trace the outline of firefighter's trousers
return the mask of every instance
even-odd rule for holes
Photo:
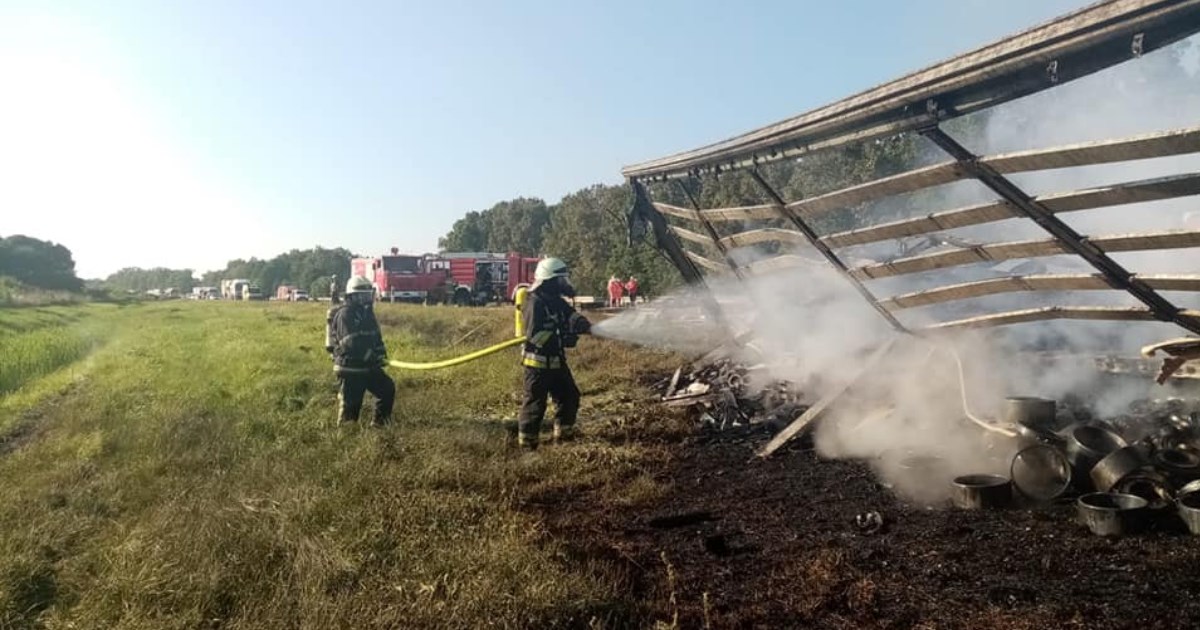
[[[577,417],[580,401],[580,392],[569,368],[565,366],[555,369],[544,369],[525,367],[524,378],[524,399],[518,419],[519,442],[524,446],[533,447],[537,445],[542,424],[547,408],[547,397],[553,399],[556,407],[554,418],[555,428],[567,434],[573,430]]]
[[[353,422],[358,420],[363,405],[365,392],[370,392],[375,398],[373,423],[379,425],[390,423],[395,397],[395,383],[382,369],[374,369],[365,374],[339,374],[339,410],[338,414],[340,422]]]

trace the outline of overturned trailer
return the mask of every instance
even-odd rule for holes
[[[1164,110],[1178,109],[1170,127],[1123,135],[1099,124],[1084,140],[987,153],[976,148],[989,114],[1045,93],[1053,94],[1110,69],[1149,63],[1155,52],[1200,32],[1200,0],[1108,0],[840,101],[727,140],[623,168],[635,199],[628,219],[632,239],[650,235],[690,285],[744,281],[815,264],[834,271],[892,329],[908,339],[967,329],[998,329],[1039,321],[1157,322],[1167,326],[1155,339],[1200,331],[1200,274],[1139,272],[1123,254],[1200,248],[1200,214],[1186,215],[1171,229],[1093,234],[1068,219],[1099,209],[1141,211],[1141,204],[1200,195],[1200,169],[1094,182],[1079,188],[1055,188],[1043,175],[1138,163],[1138,174],[1170,157],[1193,158],[1200,153],[1200,101],[1157,103]],[[810,169],[831,168],[823,154],[899,141],[913,158],[891,172],[857,171],[828,186],[794,185]],[[1145,347],[1171,355],[1160,377],[1197,377],[1200,372],[1185,362],[1200,355],[1193,340]],[[1145,373],[1149,362],[1135,357],[1097,356],[1093,366],[1110,372]],[[1089,111],[1056,111],[1048,100],[1032,115],[1054,121],[1087,118]],[[972,186],[970,194],[938,194],[963,185]],[[707,308],[716,320],[724,317],[714,299]],[[1120,99],[1123,93],[1115,88],[1106,98]]]

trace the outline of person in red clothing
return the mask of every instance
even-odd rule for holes
[[[608,296],[607,307],[620,307],[623,293],[623,284],[614,274],[610,279],[607,286]]]
[[[624,289],[630,300],[630,305],[634,305],[637,299],[639,288],[637,278],[632,275],[624,285]]]

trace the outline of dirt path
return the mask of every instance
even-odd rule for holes
[[[5,456],[37,438],[45,430],[44,419],[50,415],[69,397],[81,387],[81,381],[77,380],[69,384],[59,391],[31,408],[19,413],[16,419],[8,429],[0,433],[0,457]]]
[[[813,452],[793,447],[765,461],[753,461],[753,451],[767,436],[723,434],[715,439],[688,439],[675,448],[675,459],[660,472],[675,488],[657,505],[632,509],[597,504],[587,495],[567,497],[544,514],[553,531],[567,539],[583,541],[597,555],[620,562],[632,572],[630,596],[647,601],[649,620],[669,621],[677,615],[679,627],[950,628],[1140,627],[1200,628],[1200,572],[1200,541],[1172,528],[1115,540],[1097,538],[1072,521],[1073,507],[1067,503],[1038,509],[979,512],[931,509],[903,504],[878,484],[865,464],[820,460]],[[885,529],[866,536],[854,526],[854,515],[873,510],[883,514]]]

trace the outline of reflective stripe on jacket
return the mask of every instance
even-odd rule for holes
[[[590,325],[585,318],[573,309],[561,296],[544,294],[539,288],[528,292],[522,310],[522,327],[526,341],[523,348],[522,365],[538,369],[558,369],[565,366],[565,350],[563,340],[564,335],[578,334],[587,330]]]

